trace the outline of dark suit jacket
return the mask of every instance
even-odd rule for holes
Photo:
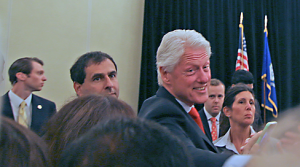
[[[41,132],[41,128],[49,119],[52,115],[56,113],[56,106],[54,102],[50,101],[36,95],[32,94],[32,102],[31,100],[32,108],[32,118],[31,125],[30,129],[38,134],[42,133]],[[9,97],[7,92],[6,94],[1,97],[2,102],[1,105],[2,105],[1,110],[1,115],[14,119]],[[41,110],[40,108],[39,110],[38,105],[42,106]]]
[[[211,142],[212,140],[211,132],[210,130],[206,115],[205,115],[203,107],[200,111],[198,111],[202,121],[205,132],[205,134],[208,138]]]
[[[202,131],[196,123],[170,93],[163,87],[160,87],[155,96],[150,97],[144,102],[138,115],[139,117],[149,119],[157,122],[166,127],[186,145],[189,152],[196,167],[197,166],[208,166],[217,167],[222,166],[226,159],[230,157],[230,154],[220,154],[216,147],[212,143]]]
[[[257,132],[263,129],[264,125],[263,120],[261,114],[261,109],[260,104],[256,98],[255,101],[255,116],[254,121],[252,125],[253,129]]]

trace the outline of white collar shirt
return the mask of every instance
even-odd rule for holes
[[[235,146],[231,141],[230,136],[230,129],[232,128],[230,128],[225,135],[221,137],[213,142],[215,146],[220,147],[224,147],[225,145],[225,148],[234,152],[237,154],[239,154]],[[250,126],[251,131],[251,135],[252,134],[256,133],[253,128],[254,127]]]
[[[203,110],[204,108],[204,112],[206,116],[207,120],[210,130],[211,133],[212,130],[212,123],[210,119],[213,117],[207,112],[207,111],[204,106]],[[216,118],[217,134],[217,137],[219,137],[219,130],[220,118],[220,114],[222,112],[218,112],[220,113],[214,118]]]
[[[176,99],[178,103],[182,106],[187,113],[191,112],[190,111],[194,106],[195,105],[189,106],[183,102],[177,99]]]

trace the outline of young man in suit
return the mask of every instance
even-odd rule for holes
[[[54,102],[48,100],[31,93],[37,91],[41,91],[44,83],[47,79],[44,74],[43,63],[40,59],[36,58],[25,57],[17,60],[11,65],[8,72],[10,81],[12,85],[12,89],[5,94],[1,98],[2,102],[1,113],[2,115],[13,119],[24,126],[29,128],[38,134],[42,133],[41,132],[41,128],[48,120],[52,115],[56,113],[56,106]]]
[[[205,166],[218,167],[223,165],[228,166],[235,164],[239,166],[244,166],[251,157],[249,156],[221,154],[204,133],[201,129],[203,127],[198,111],[193,107],[195,103],[201,104],[205,102],[208,98],[207,86],[211,79],[210,62],[211,49],[210,44],[201,34],[193,30],[175,30],[166,34],[163,38],[157,52],[156,60],[158,80],[160,87],[155,95],[145,100],[138,115],[139,117],[152,120],[159,123],[167,128],[184,143],[190,154],[195,166]],[[258,135],[249,140],[248,144],[244,147],[244,151],[248,152],[258,137]]]
[[[220,133],[219,134],[220,127],[219,129],[220,123],[220,117],[225,95],[225,86],[220,80],[216,79],[211,79],[210,83],[208,87],[208,98],[206,102],[205,101],[204,106],[199,112],[200,116],[202,120],[205,133],[210,140],[212,141],[216,140],[219,137]]]
[[[82,96],[92,94],[106,94],[114,96],[118,99],[119,93],[119,86],[117,78],[117,66],[112,57],[105,53],[98,51],[93,52],[89,52],[79,57],[78,59],[71,68],[70,71],[71,78],[73,82],[73,87],[75,91],[78,96]]]

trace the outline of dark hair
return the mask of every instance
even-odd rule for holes
[[[254,83],[254,79],[252,73],[248,71],[244,70],[238,70],[234,72],[231,79],[231,84],[236,84],[241,83],[248,84],[252,84]]]
[[[0,167],[8,167],[12,166],[17,167],[51,167],[51,165],[47,147],[46,143],[37,135],[29,129],[24,127],[13,120],[5,117],[1,117],[0,120],[1,124],[0,129]]]
[[[111,118],[122,117],[136,117],[136,115],[132,108],[126,103],[116,98],[111,96],[99,95],[92,94],[90,95],[79,97],[68,103],[63,106],[48,122],[43,129],[45,133],[43,137],[49,146],[52,157],[53,162],[59,158],[62,150],[64,149],[66,145],[83,134],[99,122],[107,120]]]
[[[87,166],[93,166],[110,167],[114,166],[123,167],[132,166],[136,167],[140,166],[147,167],[186,167],[191,166],[191,161],[184,146],[175,136],[171,134],[169,130],[157,123],[139,119],[126,119],[121,119],[110,120],[107,122],[98,124],[80,138],[68,146],[62,154],[59,166],[64,167]]]
[[[225,96],[223,105],[223,109],[225,107],[232,108],[232,104],[234,103],[236,95],[242,92],[246,91],[250,92],[253,96],[255,99],[255,95],[253,90],[246,85],[244,84],[240,84],[229,88],[226,93]],[[220,116],[221,118],[219,119],[223,121],[220,122],[220,136],[224,136],[230,127],[229,118],[222,112]]]
[[[210,86],[216,86],[223,85],[225,88],[225,86],[222,81],[218,80],[220,79],[212,78],[210,82]]]
[[[103,61],[107,59],[111,60],[115,67],[117,72],[117,66],[112,57],[105,53],[100,51],[93,51],[95,52],[90,52],[86,53],[78,58],[78,59],[73,65],[70,69],[70,73],[72,81],[81,84],[83,84],[86,77],[86,73],[85,71],[86,67],[87,67],[93,64],[99,64]]]
[[[19,72],[21,72],[28,75],[31,73],[32,69],[33,69],[32,64],[33,61],[38,63],[42,65],[43,67],[43,61],[35,57],[34,58],[30,57],[25,57],[23,58],[17,59],[10,67],[8,71],[9,77],[9,79],[12,85],[17,82],[17,79],[16,74]]]

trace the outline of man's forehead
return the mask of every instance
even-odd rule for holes
[[[31,62],[32,66],[32,70],[43,70],[43,66],[39,63],[34,61]]]
[[[114,68],[108,68],[103,66],[99,63],[95,64],[92,64],[86,67],[85,69],[86,75],[92,75],[90,76],[99,75],[104,75],[114,73],[116,73],[116,70],[114,66],[112,67]]]

